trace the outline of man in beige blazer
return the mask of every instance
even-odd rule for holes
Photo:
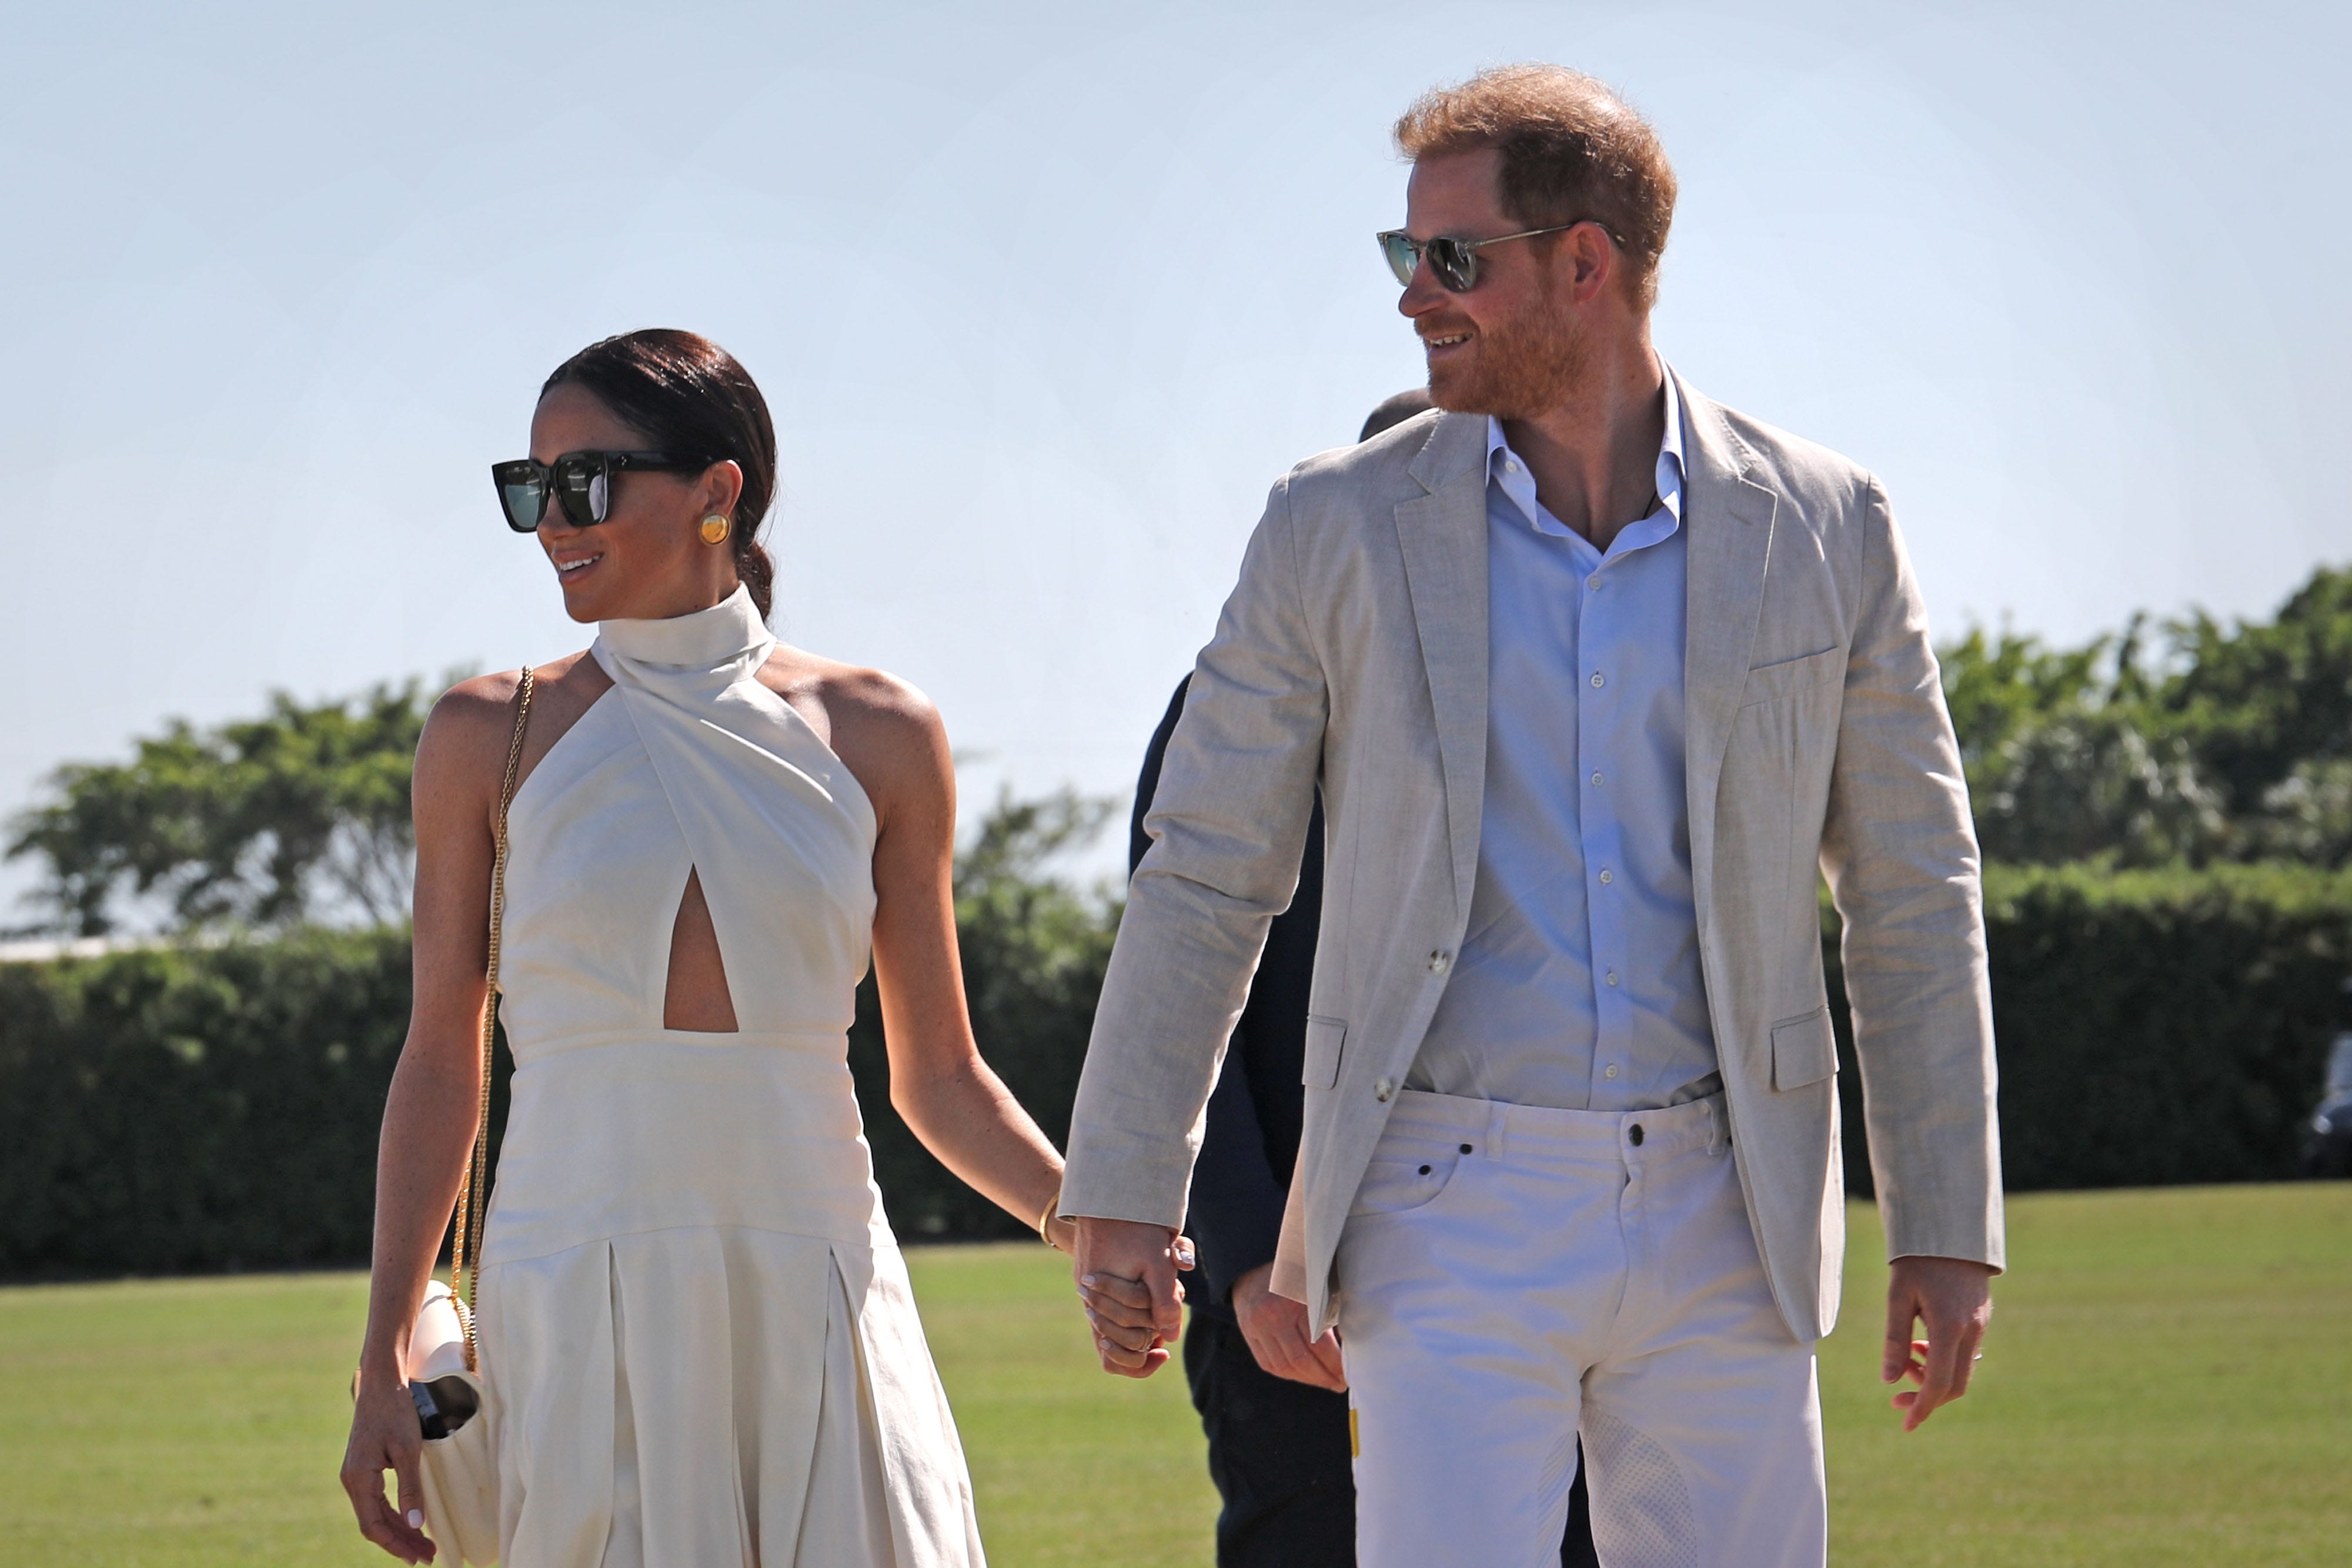
[[[1275,1287],[1299,1301],[1298,1333],[1340,1337],[1356,1431],[1360,1561],[1376,1568],[1553,1560],[1581,1430],[1600,1557],[1613,1564],[1821,1563],[1827,1536],[1812,1345],[1835,1322],[1843,1239],[1836,1064],[1817,938],[1817,876],[1836,900],[1876,1186],[1894,1265],[1882,1369],[1908,1428],[1964,1391],[2003,1253],[1992,1047],[1976,841],[1920,596],[1881,486],[1854,464],[1706,400],[1660,363],[1647,328],[1675,179],[1647,124],[1591,78],[1530,66],[1491,72],[1420,100],[1396,128],[1412,166],[1405,229],[1381,237],[1428,359],[1434,413],[1301,465],[1276,485],[1171,738],[1079,1090],[1060,1211],[1079,1220],[1077,1274],[1107,1370],[1148,1375],[1178,1330],[1175,1244],[1204,1105],[1272,916],[1287,904],[1317,787],[1328,809],[1326,888],[1306,1061],[1306,1129]]]

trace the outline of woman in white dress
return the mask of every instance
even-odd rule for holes
[[[500,1009],[517,1071],[482,1251],[478,1334],[499,1473],[499,1559],[509,1568],[976,1568],[982,1562],[965,1466],[875,1185],[845,1055],[855,988],[872,953],[885,1021],[893,1103],[944,1164],[1033,1226],[1058,1194],[1060,1158],[977,1052],[963,1004],[950,883],[954,810],[950,752],[936,711],[904,682],[780,645],[766,629],[772,565],[753,538],[773,496],[775,439],[761,394],[733,358],[692,333],[646,330],[592,346],[549,378],[531,423],[531,459],[496,471],[511,527],[536,531],[573,620],[599,626],[593,647],[538,669],[509,824]],[[404,1384],[407,1342],[475,1134],[495,821],[520,683],[514,672],[464,682],[436,706],[416,761],[415,1009],[383,1121],[370,1312],[344,1478],[363,1534],[405,1563],[436,1555],[421,1521],[419,1416]]]

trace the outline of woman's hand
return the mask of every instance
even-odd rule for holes
[[[416,1408],[404,1380],[389,1374],[370,1377],[363,1373],[357,1378],[352,1427],[341,1474],[362,1535],[404,1563],[431,1563],[437,1553],[435,1542],[424,1533],[420,1469],[423,1437]],[[384,1495],[383,1471],[396,1474],[397,1504],[388,1503]]]

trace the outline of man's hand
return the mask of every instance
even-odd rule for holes
[[[1906,1376],[1919,1387],[1895,1393],[1890,1404],[1905,1413],[1904,1430],[1916,1430],[1937,1408],[1964,1396],[1991,1312],[1989,1283],[1995,1270],[1985,1263],[1940,1257],[1906,1256],[1893,1261],[1885,1335],[1882,1356],[1882,1382],[1891,1385]],[[1923,1326],[1925,1339],[1912,1339],[1914,1322]]]
[[[1191,1245],[1166,1226],[1081,1216],[1073,1271],[1092,1327],[1103,1370],[1121,1376],[1147,1377],[1171,1358],[1167,1345],[1181,1333],[1183,1291],[1176,1273],[1192,1266]]]
[[[1270,1291],[1270,1262],[1246,1271],[1234,1281],[1230,1301],[1255,1362],[1269,1375],[1334,1391],[1344,1391],[1347,1384],[1336,1335],[1328,1331],[1318,1339],[1310,1337],[1306,1305]]]

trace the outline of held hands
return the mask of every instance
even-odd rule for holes
[[[436,1555],[436,1543],[421,1530],[423,1497],[419,1476],[423,1438],[416,1409],[404,1381],[391,1371],[373,1376],[364,1371],[356,1376],[354,1416],[340,1478],[351,1500],[362,1535],[406,1564],[432,1563]],[[396,1472],[397,1508],[385,1500],[383,1471]]]
[[[1904,1431],[1915,1430],[1938,1407],[1964,1396],[1991,1312],[1989,1282],[1995,1270],[1980,1262],[1938,1257],[1907,1256],[1895,1260],[1890,1281],[1885,1338],[1882,1353],[1882,1382],[1891,1384],[1906,1377],[1918,1387],[1895,1393],[1889,1403],[1905,1413]],[[1911,1338],[1915,1321],[1924,1328],[1925,1339]]]
[[[1270,1375],[1332,1391],[1345,1391],[1347,1384],[1336,1333],[1328,1331],[1318,1339],[1310,1336],[1306,1305],[1270,1291],[1271,1262],[1248,1270],[1234,1280],[1231,1294],[1232,1305],[1244,1335],[1258,1365]]]
[[[1171,1358],[1167,1345],[1181,1334],[1183,1291],[1176,1274],[1192,1268],[1192,1243],[1165,1226],[1108,1218],[1079,1218],[1074,1267],[1079,1298],[1087,1310],[1103,1371],[1118,1375],[1146,1378]]]

